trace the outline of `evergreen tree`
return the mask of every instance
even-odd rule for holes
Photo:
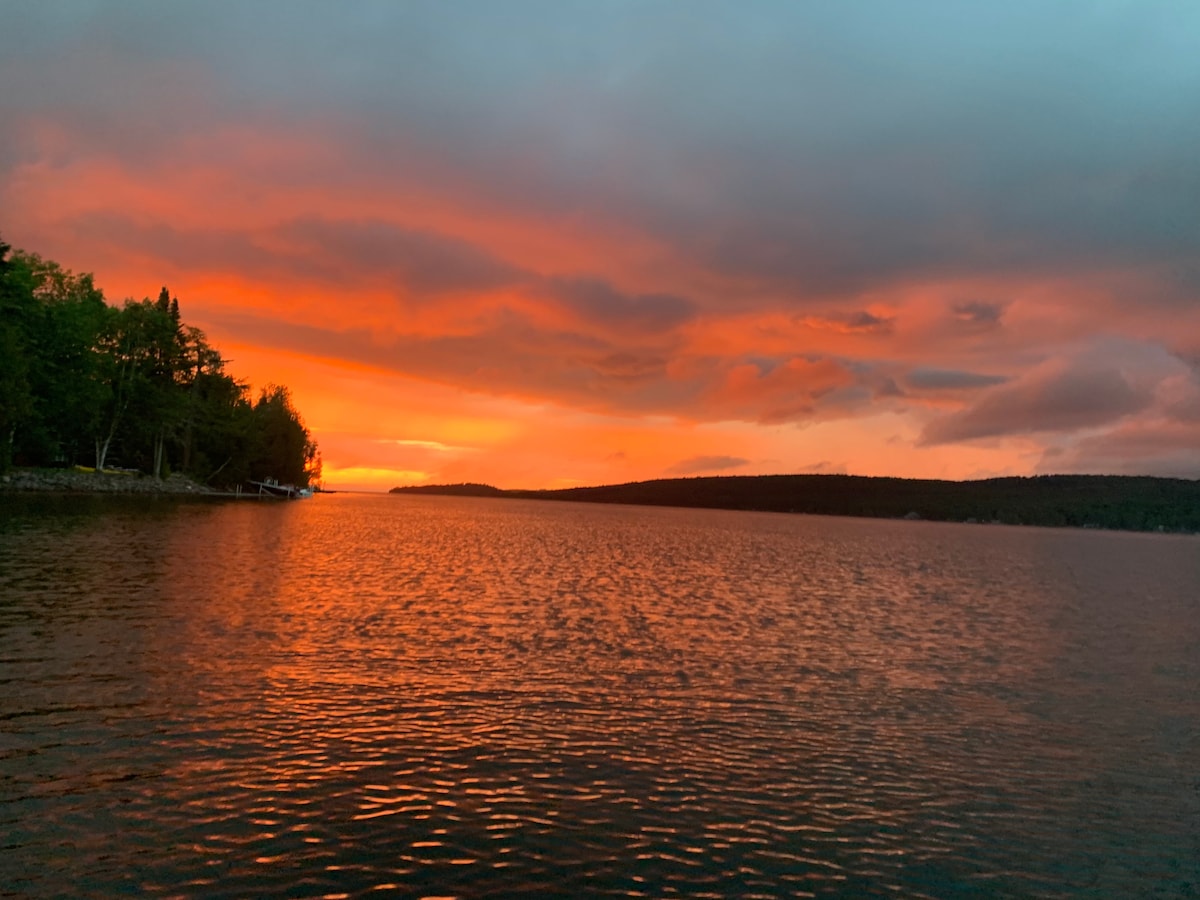
[[[28,363],[22,326],[32,304],[32,298],[17,281],[14,274],[14,267],[9,257],[11,246],[0,240],[0,472],[5,471],[11,463],[14,452],[17,430],[32,412],[33,399],[28,380]]]
[[[257,453],[252,471],[253,477],[260,479],[272,478],[298,486],[308,486],[316,473],[314,466],[317,462],[317,448],[302,420],[292,403],[289,390],[284,386],[270,385],[262,390],[253,410],[254,426]]]
[[[114,460],[161,478],[173,468],[218,486],[233,486],[251,478],[273,478],[304,486],[320,474],[319,453],[286,388],[271,385],[252,404],[245,386],[226,372],[221,354],[209,344],[202,331],[183,323],[178,299],[164,286],[155,300],[127,301],[119,308],[108,305],[89,275],[76,275],[36,255],[15,251],[0,241],[0,471],[14,461],[32,465],[62,465],[81,461],[88,453],[99,471]]]

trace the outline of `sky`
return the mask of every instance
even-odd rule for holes
[[[678,476],[818,472],[962,479],[1067,472],[1200,476],[1200,5],[1190,0],[1007,0],[1003,3],[650,0],[211,1],[0,1],[0,237],[94,277],[111,302],[156,295],[163,284],[251,387],[285,383],[322,451],[327,488],[376,490],[412,483],[483,482],[510,488],[562,487]]]

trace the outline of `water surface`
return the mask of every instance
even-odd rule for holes
[[[1197,896],[1200,892],[1200,539],[1183,537],[462,498],[332,495],[284,505],[0,497],[0,893],[11,895],[361,896],[379,890],[405,896],[613,895],[620,896]]]

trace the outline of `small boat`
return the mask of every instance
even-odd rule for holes
[[[290,484],[280,484],[277,479],[266,479],[262,481],[252,480],[248,483],[258,488],[259,496],[268,496],[289,499],[302,499],[311,498],[314,492],[311,487],[300,488]]]

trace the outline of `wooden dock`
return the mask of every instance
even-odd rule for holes
[[[251,480],[249,484],[257,488],[257,493],[239,491],[238,495],[247,495],[265,499],[269,498],[280,499],[305,499],[313,496],[313,490],[309,488],[299,488],[290,484],[280,484],[276,479],[269,479],[262,481]]]

